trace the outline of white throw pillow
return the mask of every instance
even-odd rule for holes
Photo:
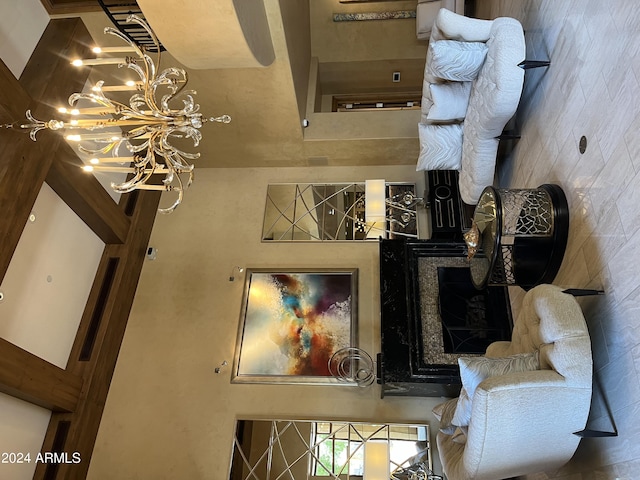
[[[432,75],[444,79],[456,81],[471,81],[477,78],[479,72],[484,62],[488,50],[485,44],[481,42],[463,42],[451,40],[440,40],[430,44],[431,56],[431,60],[429,64],[429,69]]]
[[[439,125],[435,125],[419,123],[420,154],[418,160],[416,170],[456,170],[460,168],[462,157],[462,143],[463,138],[462,129],[462,125],[458,124]]]
[[[472,82],[451,82],[439,84],[430,84],[430,90],[433,103],[428,112],[427,119],[433,122],[443,122],[461,120],[465,117],[470,97]]]
[[[460,370],[460,374],[463,387],[460,394],[455,412],[452,420],[452,424],[458,426],[468,426],[470,421],[473,397],[478,385],[487,378],[511,373],[538,370],[540,365],[538,351],[530,353],[517,354],[507,357],[498,358],[476,357],[462,357],[458,359]]]

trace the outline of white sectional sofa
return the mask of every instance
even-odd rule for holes
[[[475,205],[484,187],[493,184],[499,139],[505,126],[515,113],[519,103],[524,80],[524,70],[519,66],[525,59],[525,41],[522,26],[516,19],[503,17],[490,21],[465,17],[446,9],[440,9],[431,30],[423,85],[422,117],[419,127],[421,146],[418,170],[456,169],[460,171],[459,185],[461,198],[466,204]],[[486,55],[476,77],[470,80],[470,91],[463,119],[458,112],[455,118],[432,120],[433,108],[438,106],[438,99],[433,97],[432,92],[443,87],[451,87],[452,81],[441,78],[433,74],[434,50],[444,39],[475,47],[482,43],[486,48]],[[433,135],[438,136],[440,130],[453,137],[462,136],[462,144],[449,153],[449,145],[434,145]],[[444,158],[451,153],[456,158]],[[453,126],[457,123],[463,128]],[[437,161],[432,162],[434,154]],[[447,106],[452,103],[446,100]]]

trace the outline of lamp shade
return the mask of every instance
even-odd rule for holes
[[[386,220],[386,207],[385,203],[386,199],[386,183],[384,179],[378,179],[374,180],[366,180],[365,185],[365,220],[368,223],[383,222]]]
[[[387,441],[381,440],[370,440],[365,443],[364,458],[364,471],[363,480],[389,480],[390,476],[390,468],[389,445]]]

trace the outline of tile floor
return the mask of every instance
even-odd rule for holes
[[[549,69],[528,70],[517,122],[522,137],[498,169],[500,186],[535,187],[543,183],[559,183],[569,199],[571,217],[570,238],[564,262],[554,284],[605,288],[606,296],[580,300],[591,331],[596,371],[619,433],[617,438],[584,440],[570,463],[561,469],[527,476],[527,480],[561,479],[565,480],[640,479],[640,264],[640,43],[640,9],[634,0],[476,0],[476,17],[510,16],[521,20],[526,33],[528,59],[551,59]],[[592,410],[592,425],[607,427],[604,401],[596,400]],[[512,298],[515,313],[523,291],[513,289]],[[577,145],[582,135],[587,137],[587,151],[581,155]]]

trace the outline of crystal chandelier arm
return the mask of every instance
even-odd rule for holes
[[[175,201],[170,207],[164,208],[159,208],[158,211],[159,213],[166,214],[172,213],[182,201],[183,199],[183,188],[169,187],[168,190],[177,192],[177,197]]]
[[[115,36],[119,38],[134,49],[138,57],[143,57],[144,53],[140,47],[136,43],[132,41],[124,34],[115,28],[111,27],[105,27],[102,33]],[[126,20],[129,21],[129,18]]]
[[[183,69],[175,67],[169,67],[162,71],[152,83],[154,86],[165,85],[175,94],[179,94],[188,82],[188,73]]]
[[[184,159],[176,152],[164,152],[164,156],[168,167],[170,167],[179,172],[189,172],[193,170],[195,165],[189,164],[183,161]]]
[[[145,20],[134,14],[132,14],[127,17],[126,22],[129,23],[135,23],[142,27],[152,40],[157,51],[157,64],[160,65],[161,48],[160,43],[157,37]]]
[[[112,108],[116,107],[118,103],[107,98],[103,95],[99,93],[73,93],[68,100],[69,105],[76,107],[79,100],[87,100],[93,103],[97,103],[105,107]],[[105,82],[101,81],[96,84],[97,87],[101,86]]]
[[[89,155],[106,154],[112,151],[116,152],[115,151],[119,145],[123,140],[121,139],[117,141],[107,141],[108,143],[104,147],[96,149],[90,149],[85,147],[81,145],[78,146],[78,150],[81,152]],[[96,141],[98,143],[102,142]],[[115,152],[114,155],[115,157]]]
[[[148,84],[153,77],[155,73],[155,68],[153,64],[149,65],[148,61],[152,60],[146,55],[144,55],[141,57],[145,65],[145,69],[144,70],[134,61],[129,62],[126,64],[127,68],[134,71],[139,77],[141,81],[144,89]]]
[[[157,165],[154,152],[149,151],[143,161],[135,165],[134,170],[135,172],[132,178],[120,184],[112,183],[111,185],[114,190],[120,193],[128,193],[137,188],[141,185],[146,183],[156,169]]]

